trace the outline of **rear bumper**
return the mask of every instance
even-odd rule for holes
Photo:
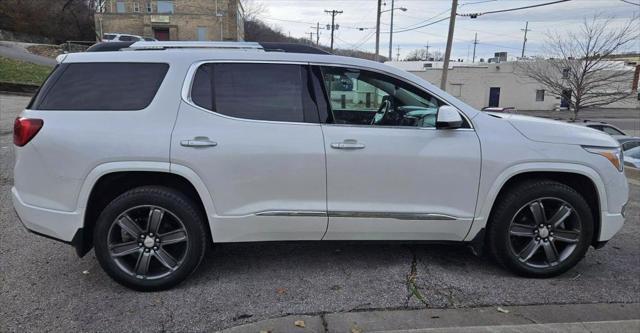
[[[28,230],[40,235],[58,240],[67,243],[72,243],[82,226],[81,219],[81,215],[77,212],[68,212],[49,209],[33,206],[26,203],[21,199],[17,189],[13,186],[12,191],[12,199],[14,208],[21,222]]]

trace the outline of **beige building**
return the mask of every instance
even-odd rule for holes
[[[560,97],[551,95],[540,83],[516,73],[516,63],[508,61],[495,63],[479,63],[451,62],[448,74],[448,82],[446,91],[456,97],[475,108],[480,109],[487,106],[508,107],[514,107],[520,110],[550,110],[567,108],[567,103]],[[401,61],[399,62],[386,62],[388,64],[410,72],[428,81],[436,86],[440,85],[443,63],[426,61]],[[605,106],[611,108],[640,108],[636,93],[626,99]],[[635,68],[634,64],[629,65],[620,60],[620,70],[633,72]],[[637,81],[629,81],[629,91],[637,91],[638,85]]]
[[[103,0],[98,7],[95,17],[96,30],[99,36],[108,33],[123,33],[155,38],[159,40],[183,40],[214,41],[226,40],[233,41],[240,41],[244,39],[243,10],[240,0]]]

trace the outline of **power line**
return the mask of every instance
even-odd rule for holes
[[[637,6],[640,6],[640,3],[635,3],[625,0],[619,0],[625,3]]]
[[[532,8],[550,5],[564,2],[571,1],[572,0],[557,0],[557,1],[527,6],[512,8],[508,9],[491,11],[485,12],[474,13],[464,14],[456,14],[459,16],[465,16],[473,18],[477,18],[477,17],[482,15],[498,13],[514,11]]]

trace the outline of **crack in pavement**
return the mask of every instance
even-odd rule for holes
[[[420,292],[419,288],[416,282],[417,278],[417,257],[415,251],[412,247],[408,247],[409,250],[412,256],[412,259],[410,267],[410,271],[407,275],[406,278],[407,294],[405,303],[405,307],[409,307],[408,306],[410,299],[414,297],[424,304],[428,308],[428,303],[424,297]]]

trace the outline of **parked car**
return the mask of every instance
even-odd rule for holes
[[[603,122],[599,122],[587,120],[584,120],[581,124],[584,126],[598,130],[606,133],[612,136],[627,136],[627,134],[623,131],[617,127],[607,123]]]
[[[640,168],[640,146],[636,146],[636,147],[630,149],[624,153],[624,164],[631,167],[636,168]]]
[[[489,112],[509,113],[516,113],[517,111],[515,107],[486,107],[482,108],[482,111]]]
[[[625,136],[623,137],[616,137],[621,146],[623,151],[626,151],[636,147],[640,146],[640,137],[637,137]]]
[[[112,33],[106,33],[104,34],[103,35],[102,42],[130,42],[143,41],[146,39],[140,36],[128,34]]]
[[[200,264],[206,249],[214,243],[284,241],[445,241],[471,245],[476,254],[486,249],[497,262],[519,275],[548,278],[566,272],[582,259],[590,246],[601,247],[622,228],[628,191],[619,144],[608,135],[579,126],[541,118],[478,111],[418,77],[377,62],[333,55],[304,45],[222,42],[137,42],[131,45],[113,44],[113,51],[66,54],[14,124],[15,161],[13,203],[21,222],[33,232],[71,244],[81,257],[94,247],[97,260],[108,275],[121,284],[139,290],[167,289],[184,280]]]

